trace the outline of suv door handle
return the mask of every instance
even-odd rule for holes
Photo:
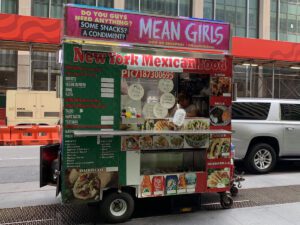
[[[294,131],[296,129],[292,127],[286,127],[285,129],[288,131]]]

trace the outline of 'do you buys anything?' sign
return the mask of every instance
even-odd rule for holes
[[[230,30],[230,25],[226,23],[221,23],[191,19],[182,19],[153,16],[116,11],[111,11],[94,8],[80,8],[73,5],[67,5],[65,15],[65,35],[71,37],[109,41],[142,45],[146,45],[176,48],[184,48],[222,50],[225,51],[229,50]]]

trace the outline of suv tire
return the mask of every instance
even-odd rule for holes
[[[259,143],[250,147],[249,151],[244,161],[245,161],[245,165],[248,170],[253,173],[262,174],[267,173],[273,170],[273,169],[276,164],[277,158],[276,153],[273,147],[270,145],[266,143]]]

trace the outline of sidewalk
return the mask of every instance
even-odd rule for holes
[[[298,203],[294,203],[286,204],[255,207],[234,209],[225,210],[221,210],[205,211],[203,210],[191,213],[172,215],[160,216],[154,217],[133,219],[123,224],[126,225],[300,225],[300,202]]]

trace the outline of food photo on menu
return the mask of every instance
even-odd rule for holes
[[[231,120],[231,108],[227,106],[222,105],[219,105],[211,107],[210,116],[210,120],[212,124],[212,125],[217,126],[226,126],[230,124]]]
[[[208,149],[207,156],[208,159],[229,158],[230,156],[230,138],[211,138],[210,140],[210,144]]]
[[[229,186],[230,184],[230,168],[226,168],[222,169],[208,169],[207,187],[210,188],[225,188]]]
[[[118,172],[108,172],[101,169],[89,169],[83,170],[75,168],[71,168],[66,170],[66,175],[65,177],[68,187],[66,195],[69,201],[76,200],[99,200],[100,196],[100,188],[113,187],[117,187],[118,183]]]
[[[211,90],[212,96],[219,96],[230,97],[231,95],[231,78],[225,76],[221,74],[218,76],[219,75],[211,77]]]

